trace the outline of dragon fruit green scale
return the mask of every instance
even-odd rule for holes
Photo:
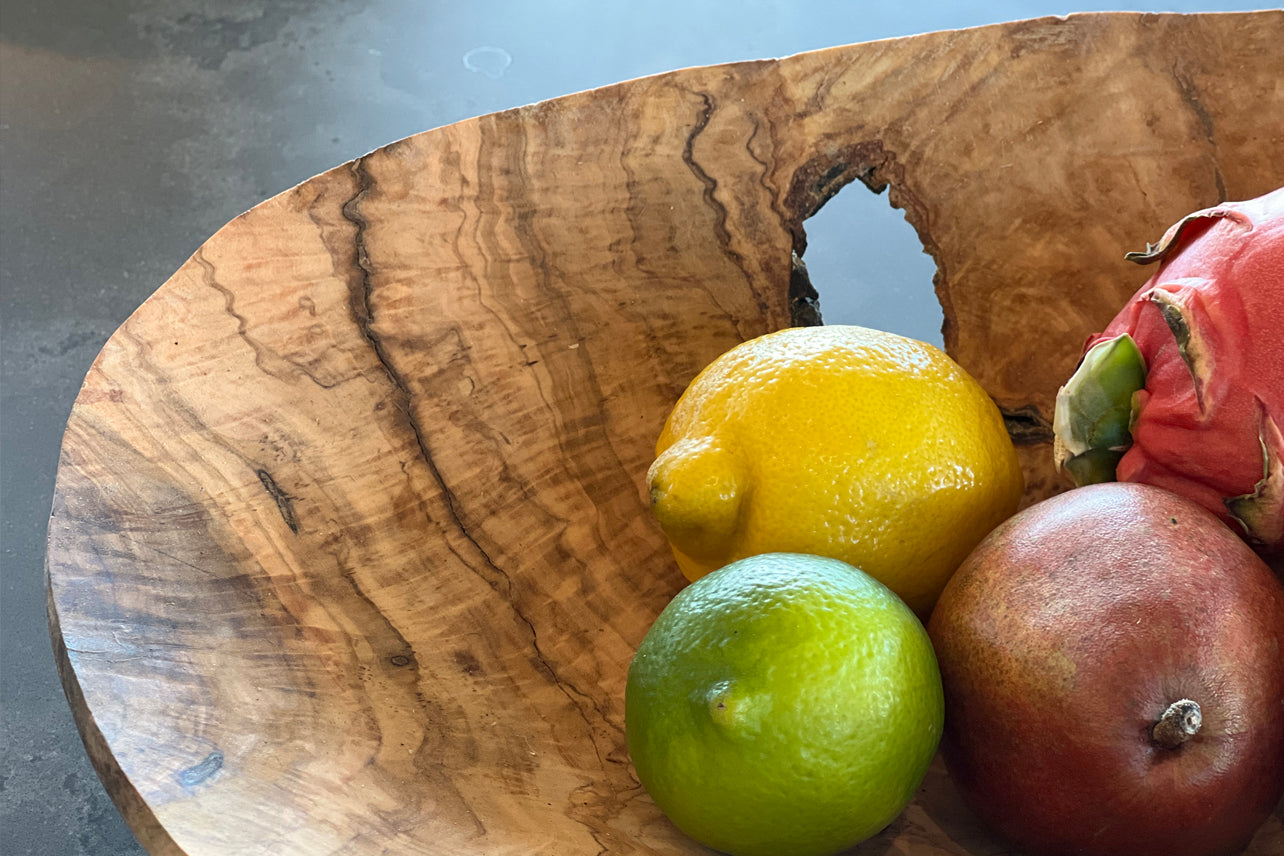
[[[1168,229],[1159,243],[1126,257],[1141,264],[1158,262],[1159,268],[1101,333],[1088,338],[1078,370],[1058,393],[1054,419],[1056,464],[1067,469],[1078,484],[1114,479],[1156,485],[1191,498],[1215,512],[1268,558],[1284,554],[1284,305],[1284,187],[1253,200],[1225,203],[1190,214]],[[1123,336],[1132,339],[1127,349],[1118,347]]]

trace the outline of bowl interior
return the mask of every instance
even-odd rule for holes
[[[624,744],[623,689],[628,661],[652,621],[683,581],[649,512],[644,477],[663,418],[695,372],[734,343],[791,324],[807,291],[791,260],[806,251],[805,220],[847,183],[887,189],[936,261],[948,350],[1003,407],[1027,468],[1027,502],[1063,489],[1051,468],[1049,420],[1056,388],[1074,367],[1084,337],[1099,328],[1148,275],[1121,260],[1185,213],[1226,198],[1249,198],[1284,183],[1276,144],[1284,128],[1279,92],[1284,13],[1219,15],[1084,14],[847,46],[776,60],[681,70],[435,129],[350,161],[254,208],[217,232],[114,335],[91,368],[67,426],[49,535],[50,616],[65,686],[94,762],[138,836],[155,853],[705,853],[669,826],[635,780]],[[858,853],[1002,853],[963,809],[938,763],[906,815]]]

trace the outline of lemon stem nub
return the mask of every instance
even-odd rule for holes
[[[1147,370],[1143,356],[1131,336],[1125,334],[1098,343],[1088,350],[1075,373],[1058,392],[1054,412],[1054,455],[1057,469],[1066,468],[1078,486],[1116,480],[1115,471],[1117,464],[1132,443],[1131,427],[1134,416],[1136,393],[1144,388]]]
[[[1151,735],[1154,743],[1162,748],[1170,750],[1177,748],[1199,732],[1202,724],[1202,712],[1198,703],[1189,699],[1182,699],[1169,705],[1152,729]]]
[[[725,552],[735,536],[748,481],[742,466],[733,454],[705,438],[696,440],[680,440],[659,454],[648,472],[649,489],[652,509],[659,524],[673,545],[692,557],[705,558]]]

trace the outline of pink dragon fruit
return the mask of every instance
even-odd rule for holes
[[[1126,257],[1139,263],[1160,262],[1158,270],[1101,333],[1088,338],[1079,368],[1058,394],[1054,418],[1056,465],[1066,469],[1078,484],[1114,480],[1148,483],[1187,496],[1218,514],[1266,557],[1284,555],[1284,277],[1284,187],[1251,201],[1223,204],[1192,213],[1168,229],[1159,243]]]

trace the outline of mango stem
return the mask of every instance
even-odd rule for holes
[[[1176,749],[1200,731],[1202,723],[1202,712],[1198,703],[1189,699],[1181,699],[1169,705],[1152,729],[1151,733],[1152,741],[1161,748],[1171,750]]]

